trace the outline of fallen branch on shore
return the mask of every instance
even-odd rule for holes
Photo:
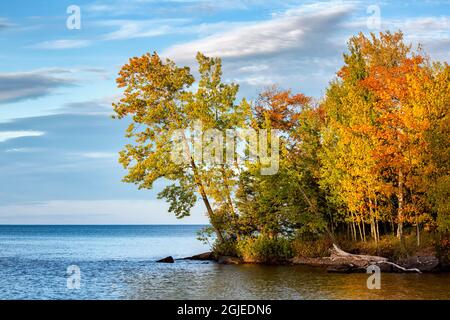
[[[413,272],[422,273],[419,269],[415,268],[409,268],[411,269],[405,268],[399,265],[392,262],[386,261],[380,263],[385,263],[393,266],[405,272]]]
[[[306,265],[320,267],[327,267],[328,272],[348,273],[357,272],[365,272],[368,266],[373,265],[379,266],[382,272],[393,272],[392,266],[400,272],[410,272],[423,273],[419,268],[407,268],[392,262],[391,262],[386,258],[378,256],[354,254],[348,253],[341,249],[334,243],[330,251],[330,256],[318,258],[296,257],[290,260],[290,263],[295,264]],[[204,253],[184,258],[184,260],[215,260],[223,264],[256,263],[254,262],[244,261],[235,257],[226,257],[222,256],[215,259],[213,252],[206,252]],[[428,267],[425,271],[433,270],[436,263],[430,264],[428,260],[422,261],[421,268]]]
[[[333,248],[331,250],[331,255],[330,257],[332,261],[338,262],[342,264],[354,265],[354,266],[366,268],[370,265],[374,265],[385,264],[391,265],[405,272],[412,272],[423,273],[419,269],[415,268],[408,269],[392,262],[388,261],[388,259],[383,257],[366,255],[359,255],[353,254],[346,252],[341,249],[335,244],[333,244]]]
[[[373,265],[379,266],[382,272],[393,272],[392,267],[396,268],[396,271],[401,272],[412,272],[423,273],[417,268],[406,268],[390,261],[386,258],[377,256],[352,254],[344,251],[335,244],[332,245],[330,256],[318,258],[296,257],[291,260],[291,263],[305,265],[321,267],[326,267],[328,272],[346,273],[361,272],[365,272],[368,266]]]
[[[363,255],[359,255],[353,254],[346,252],[341,249],[335,244],[333,244],[333,248],[331,250],[331,256],[330,256],[332,260],[343,259],[349,259],[351,263],[356,261],[358,262],[369,263],[375,263],[386,262],[389,260],[386,258],[377,256]]]

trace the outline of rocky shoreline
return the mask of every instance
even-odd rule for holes
[[[343,251],[336,246],[331,249],[331,256],[314,258],[308,257],[295,257],[286,261],[280,261],[262,262],[253,260],[249,261],[237,257],[229,256],[220,256],[216,257],[213,252],[207,252],[192,256],[180,259],[181,260],[213,261],[219,264],[226,264],[230,265],[247,264],[290,265],[302,265],[323,268],[330,273],[353,273],[366,272],[368,266],[375,265],[379,267],[381,272],[404,273],[430,273],[449,272],[448,266],[442,266],[439,261],[435,256],[416,256],[407,258],[394,262],[388,261],[388,259],[383,257],[363,255],[355,255]],[[172,263],[176,261],[170,256],[157,261],[163,263]]]

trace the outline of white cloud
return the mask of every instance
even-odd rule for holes
[[[258,64],[256,65],[247,65],[240,68],[237,70],[240,72],[246,73],[251,72],[251,73],[264,71],[270,68],[269,67],[269,66],[265,64]]]
[[[105,159],[118,158],[118,153],[110,152],[82,152],[80,153],[76,153],[76,155],[86,158],[93,159]]]
[[[166,20],[113,20],[101,22],[102,25],[107,26],[117,26],[118,29],[102,36],[102,40],[121,40],[138,38],[151,37],[159,36],[175,32],[173,25],[185,20],[171,19]]]
[[[318,97],[322,94],[322,90],[333,77],[340,65],[330,65],[330,61],[341,61],[341,57],[346,47],[346,41],[355,31],[344,27],[347,22],[360,12],[360,5],[356,2],[346,2],[332,1],[312,4],[306,4],[274,13],[266,20],[252,21],[232,22],[228,26],[224,23],[208,36],[192,41],[176,44],[163,51],[161,55],[172,59],[178,64],[186,64],[194,68],[193,60],[198,50],[210,56],[217,56],[223,58],[223,73],[227,81],[238,82],[241,86],[241,93],[249,98],[254,98],[259,91],[272,84],[277,84],[284,88],[302,92],[309,95]],[[337,37],[345,40],[338,42]]]
[[[172,59],[177,63],[194,67],[194,58],[198,50],[209,56],[217,56],[224,59],[223,67],[226,80],[241,83],[241,92],[250,98],[266,86],[275,83],[285,88],[289,88],[317,97],[324,94],[324,89],[342,64],[342,53],[345,52],[348,39],[359,32],[368,33],[367,20],[369,16],[366,11],[368,4],[361,1],[330,1],[305,4],[282,11],[274,12],[269,19],[260,21],[231,22],[228,26],[224,23],[204,37],[194,40],[175,44],[163,51],[162,55]],[[386,18],[382,15],[382,30],[404,31],[406,41],[416,44],[421,43],[433,59],[449,61],[450,56],[450,18],[445,16],[409,17],[405,19],[395,18]]]
[[[206,13],[236,9],[246,10],[249,6],[256,5],[261,6],[280,2],[277,0],[227,0],[223,1],[211,0],[130,0],[126,1],[120,0],[115,0],[101,1],[101,0],[85,6],[87,12],[94,15],[107,14],[110,16],[117,16],[133,14],[141,14],[150,10],[157,13],[186,13],[197,14],[200,12],[208,12]],[[287,3],[293,0],[285,0]]]
[[[383,22],[384,29],[396,30],[400,29],[404,32],[406,41],[411,41],[414,45],[422,44],[426,52],[430,53],[433,59],[446,60],[450,60],[450,17],[421,17],[417,18],[412,18],[400,20],[387,20]]]
[[[115,30],[100,36],[98,40],[105,41],[111,41],[132,39],[141,38],[148,38],[166,35],[189,35],[208,36],[215,33],[232,28],[236,28],[244,26],[248,24],[247,22],[231,22],[227,21],[223,22],[213,22],[194,24],[191,19],[185,18],[172,18],[174,19],[126,20],[120,19],[104,20],[96,22],[93,25],[101,27],[114,27]]]
[[[77,40],[65,39],[62,39],[58,40],[50,41],[46,41],[30,46],[33,48],[51,50],[72,49],[77,48],[81,48],[89,46],[92,42],[88,40]]]
[[[243,26],[235,27],[223,32],[217,33],[205,38],[172,46],[162,54],[178,61],[190,60],[199,51],[211,56],[219,56],[223,58],[242,58],[269,55],[294,50],[314,48],[314,44],[320,41],[326,41],[325,34],[333,32],[338,24],[353,11],[354,5],[337,2],[322,4],[308,5],[286,11],[281,14],[276,14],[268,21],[257,21]],[[318,35],[322,36],[318,39],[314,38]]]
[[[0,142],[4,142],[13,139],[25,137],[36,137],[41,136],[45,134],[45,132],[39,131],[0,131]]]
[[[84,39],[62,39],[50,41],[46,41],[31,45],[30,48],[50,50],[58,50],[82,48],[92,45],[97,41],[111,41],[124,40],[153,37],[176,33],[179,34],[189,32],[202,32],[204,25],[195,26],[189,25],[184,25],[190,20],[186,19],[160,19],[140,20],[136,19],[132,20],[118,19],[106,20],[95,21],[90,23],[91,27],[109,28],[114,30],[94,37],[90,40]]]
[[[3,152],[10,153],[28,153],[41,151],[43,149],[37,148],[10,148],[12,149],[7,149]]]
[[[264,87],[276,84],[276,79],[270,76],[258,75],[251,75],[241,78],[235,78],[234,81],[240,83],[245,83],[251,85],[251,86]]]
[[[178,224],[182,223],[199,224],[203,224],[208,222],[201,205],[197,205],[192,211],[192,215],[181,220],[177,219],[174,215],[168,212],[168,206],[166,202],[158,200],[142,200],[124,199],[116,200],[53,200],[44,202],[21,204],[0,205],[0,224]]]

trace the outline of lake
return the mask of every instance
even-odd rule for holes
[[[210,262],[180,260],[172,264],[154,263],[157,259],[170,255],[179,258],[207,251],[208,247],[196,239],[196,232],[203,227],[198,225],[82,226],[4,226],[0,227],[0,299],[450,299],[450,274],[381,274],[381,290],[368,290],[366,284],[368,274],[329,274],[321,269],[299,266],[222,265]],[[71,284],[77,273],[67,274],[68,266],[80,272],[78,289]]]

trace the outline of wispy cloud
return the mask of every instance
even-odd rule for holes
[[[116,0],[105,1],[99,0],[90,4],[85,7],[87,12],[94,15],[105,14],[115,16],[130,15],[128,14],[142,15],[150,10],[153,13],[159,14],[178,13],[184,14],[189,13],[194,14],[215,12],[239,9],[243,10],[255,5],[264,6],[270,3],[280,3],[276,0],[228,0],[224,1],[210,0],[130,0],[126,1]],[[287,4],[293,0],[286,0]]]
[[[118,153],[116,152],[82,152],[78,153],[74,153],[74,155],[79,156],[84,158],[93,159],[111,159],[118,158]]]
[[[60,69],[40,69],[32,71],[22,72],[0,73],[0,103],[8,103],[37,98],[50,94],[56,89],[61,87],[75,85],[75,80],[67,77],[63,77],[61,74],[70,73],[70,70]]]
[[[44,49],[51,50],[70,49],[79,48],[83,48],[89,46],[92,42],[93,41],[85,40],[79,40],[63,39],[59,39],[61,40],[47,41],[41,42],[31,46],[31,48]]]
[[[161,224],[178,224],[181,222],[172,214],[168,213],[168,206],[164,201],[154,200],[144,200],[128,199],[118,200],[53,200],[40,202],[21,204],[0,205],[0,223],[5,223],[30,224],[36,223],[43,224],[47,223],[86,224],[152,224],[156,223]],[[190,217],[183,219],[183,223],[199,224],[208,223],[201,206],[195,206],[193,213]]]
[[[160,36],[163,35],[177,32],[181,25],[189,21],[185,19],[154,19],[152,20],[111,20],[101,21],[97,24],[104,27],[116,27],[117,29],[101,36],[101,40],[111,41],[112,40],[119,40],[140,38]]]
[[[45,134],[45,132],[39,131],[0,131],[0,142],[4,142],[13,139],[27,137],[36,137],[41,136]]]
[[[415,44],[422,44],[427,52],[435,59],[445,60],[450,61],[450,17],[446,16],[434,17],[427,16],[429,17],[423,17],[403,19],[387,19],[383,21],[383,25],[384,29],[402,30],[405,34],[405,38]]]
[[[39,152],[43,150],[44,149],[38,148],[31,148],[27,147],[25,148],[15,148],[7,149],[3,152],[8,153],[28,153]]]
[[[185,26],[189,19],[149,19],[143,20],[107,19],[91,22],[90,24],[93,28],[112,29],[112,31],[106,31],[89,39],[61,39],[41,42],[29,46],[29,48],[48,50],[60,50],[80,48],[84,48],[99,42],[125,40],[140,38],[148,38],[171,34],[189,32],[193,30],[193,26]]]
[[[233,21],[228,26],[224,24],[208,36],[195,40],[173,45],[162,52],[163,56],[173,59],[176,63],[193,65],[193,60],[198,50],[210,56],[217,56],[223,58],[225,80],[237,82],[241,85],[241,91],[248,97],[254,97],[264,87],[274,84],[294,90],[299,90],[313,96],[320,96],[320,91],[335,74],[337,66],[330,63],[338,60],[345,49],[345,41],[337,42],[337,38],[348,38],[354,31],[344,27],[346,22],[361,13],[359,3],[353,2],[331,1],[311,4],[305,4],[274,12],[266,20],[242,21]]]
[[[172,46],[164,52],[164,55],[178,60],[185,60],[194,56],[198,50],[208,55],[226,58],[242,58],[267,55],[294,50],[304,49],[313,50],[318,43],[326,41],[328,37],[324,36],[327,32],[333,31],[344,19],[352,13],[355,5],[338,3],[340,4],[333,4],[309,6],[304,6],[286,11],[281,14],[275,15],[272,19],[265,21],[256,21],[247,25],[233,28],[223,32],[217,33],[205,38]]]
[[[422,44],[427,53],[431,54],[432,58],[442,60],[450,60],[450,17],[446,16],[422,16],[420,17],[410,17],[402,19],[398,18],[388,18],[382,17],[380,30],[389,30],[394,31],[401,30],[404,34],[406,42],[411,42],[415,45]],[[355,17],[355,18],[344,23],[344,27],[349,30],[351,30],[355,33],[363,30],[367,30],[367,20],[363,17]],[[337,39],[335,40],[342,42],[347,40],[346,38]]]
[[[0,30],[6,28],[10,26],[10,24],[6,18],[4,18],[0,17]]]
[[[105,97],[82,101],[70,102],[67,103],[62,107],[57,110],[63,113],[69,114],[92,115],[111,115],[113,111],[112,106],[113,101],[116,101],[121,96],[117,95],[113,95]]]

